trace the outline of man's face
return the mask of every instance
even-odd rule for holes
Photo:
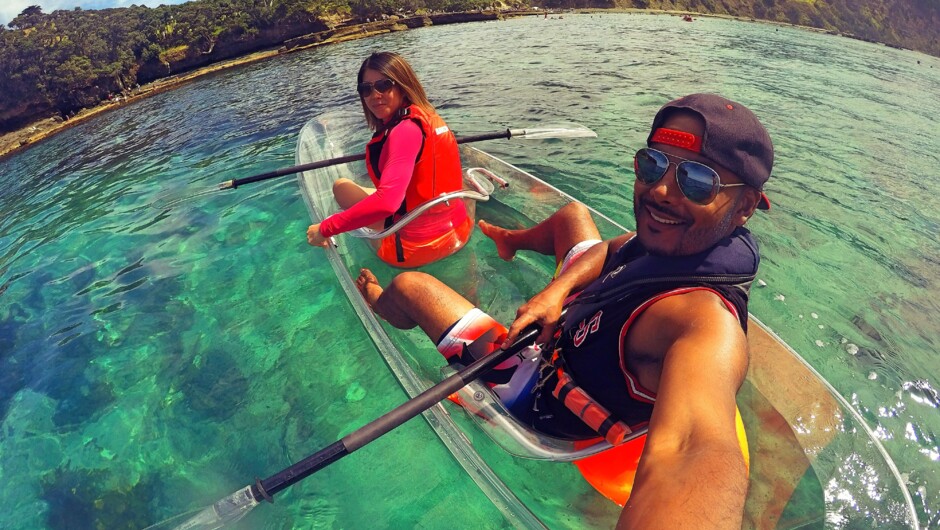
[[[670,167],[664,176],[653,184],[647,185],[637,180],[634,184],[634,210],[637,226],[637,235],[642,243],[652,254],[670,256],[690,255],[706,250],[744,223],[753,211],[753,207],[748,206],[751,201],[741,195],[757,193],[746,186],[722,188],[713,202],[706,205],[699,205],[687,199],[679,188],[675,176],[676,168],[675,164],[685,159],[701,162],[711,167],[718,173],[722,184],[731,184],[743,182],[738,176],[702,155],[679,147],[654,143],[651,147],[670,155]],[[700,137],[704,134],[704,124],[700,116],[687,112],[673,112],[660,127],[692,133]]]

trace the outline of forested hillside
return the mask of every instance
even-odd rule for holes
[[[667,10],[685,10],[703,13],[722,14],[781,22],[824,29],[869,41],[884,43],[892,46],[917,50],[940,57],[940,1],[936,0],[608,0],[624,7],[632,7]],[[549,3],[567,3],[561,0],[548,0]]]
[[[329,31],[341,24],[432,12],[477,11],[497,7],[493,0],[198,0],[179,5],[150,8],[139,6],[99,10],[59,10],[45,14],[37,5],[27,8],[0,31],[0,132],[10,131],[42,118],[57,115],[64,117],[146,82],[232,57],[276,46],[290,39],[317,32]],[[777,21],[821,28],[895,46],[909,48],[940,56],[940,2],[936,0],[511,0],[498,2],[500,8],[526,8],[537,5],[544,8],[633,8],[700,12]]]

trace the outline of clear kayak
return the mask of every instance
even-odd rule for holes
[[[750,482],[745,515],[745,528],[850,528],[863,527],[919,528],[913,501],[896,466],[863,418],[797,353],[752,315],[748,335],[751,353],[748,376],[737,399],[748,441],[750,457]],[[470,415],[451,403],[441,404],[424,413],[428,423],[465,470],[512,525],[518,528],[612,528],[621,509],[586,482],[576,466],[567,462],[608,449],[603,445],[568,447],[566,442],[543,438],[517,424],[481,386],[464,390],[460,400],[476,402]],[[326,252],[341,286],[391,371],[409,395],[415,396],[439,380],[443,359],[420,330],[400,331],[378,320],[356,289],[354,279],[362,267],[369,267],[384,284],[400,271],[380,262],[369,244],[350,234],[341,234]],[[554,259],[522,252],[511,263],[499,259],[491,242],[476,230],[462,251],[419,269],[440,279],[497,319],[510,323],[518,306],[541,289],[554,272]],[[474,147],[460,146],[469,200],[475,203],[475,217],[506,227],[526,227],[537,223],[573,199],[547,183]],[[297,147],[298,165],[359,152],[364,144],[361,114],[333,113],[314,118],[302,128]],[[332,182],[342,177],[368,184],[362,161],[307,171],[297,177],[314,223],[337,211],[331,192]],[[622,233],[627,229],[592,209],[596,223],[605,239]]]

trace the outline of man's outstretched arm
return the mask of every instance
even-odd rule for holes
[[[647,443],[640,461],[632,495],[621,514],[617,528],[644,529],[740,529],[747,489],[747,472],[735,428],[736,393],[744,379],[747,367],[746,338],[737,320],[724,306],[715,294],[705,291],[669,297],[657,302],[638,318],[627,339],[631,353],[662,359],[661,374],[655,386],[657,397],[649,428]]]

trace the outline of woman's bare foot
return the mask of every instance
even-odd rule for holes
[[[384,291],[384,290],[373,273],[368,269],[362,268],[359,276],[356,280],[356,286],[370,307],[375,311],[375,304]]]
[[[516,250],[509,242],[510,231],[506,229],[490,224],[480,219],[478,225],[482,233],[495,242],[498,254],[501,259],[508,261],[513,260]]]

